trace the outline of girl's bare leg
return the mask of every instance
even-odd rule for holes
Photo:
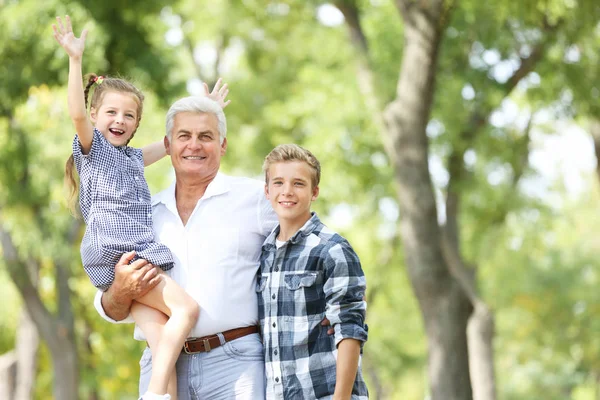
[[[143,332],[151,351],[153,360],[155,359],[159,341],[163,333],[164,327],[168,320],[167,315],[155,309],[138,302],[134,301],[131,308],[131,313],[136,323]],[[177,400],[177,381],[175,367],[169,379],[167,394],[171,395],[172,400]]]
[[[136,301],[161,312],[169,317],[167,321],[162,328],[162,332],[157,339],[157,345],[150,344],[153,357],[152,362],[152,375],[148,391],[158,394],[165,394],[169,387],[176,387],[176,381],[170,384],[175,372],[175,365],[184,343],[190,331],[195,324],[199,314],[199,306],[178,284],[165,274],[161,282],[147,294]],[[148,329],[153,330],[157,325],[150,323]],[[176,399],[176,392],[173,396],[169,391],[173,399]]]

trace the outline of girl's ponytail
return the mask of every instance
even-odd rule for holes
[[[67,200],[68,207],[72,215],[79,218],[78,205],[78,186],[77,181],[75,175],[76,174],[73,155],[71,155],[68,159],[65,165],[65,177],[64,181],[68,191]]]
[[[88,100],[90,88],[91,88],[93,84],[97,81],[98,77],[96,74],[92,73],[89,74],[88,74],[83,78],[88,81],[87,82],[84,88],[84,95],[85,105],[86,111],[88,108]]]

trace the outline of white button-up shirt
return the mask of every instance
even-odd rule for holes
[[[189,337],[198,337],[258,323],[257,299],[255,281],[263,241],[277,224],[277,218],[264,194],[264,183],[253,179],[233,177],[218,173],[214,180],[209,184],[204,195],[198,202],[185,227],[177,211],[175,197],[175,184],[152,198],[153,226],[156,240],[168,246],[173,254],[176,266],[169,272],[170,276],[200,304],[200,316]],[[111,322],[133,322],[131,316],[122,321],[114,321],[105,314],[101,304],[102,291],[98,291],[95,300],[95,307],[102,317]],[[136,325],[134,337],[139,340],[145,340],[141,331]]]

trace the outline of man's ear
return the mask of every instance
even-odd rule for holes
[[[269,196],[268,184],[265,184],[264,188],[265,196],[268,199],[270,199]]]
[[[167,156],[168,155],[170,155],[170,141],[166,135],[163,140]]]
[[[311,201],[315,201],[318,197],[319,193],[319,188],[317,185],[314,189],[313,187],[313,194],[311,200]]]
[[[221,145],[221,156],[225,155],[227,147],[227,138],[224,138],[223,143]]]

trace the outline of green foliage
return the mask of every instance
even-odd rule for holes
[[[186,94],[185,85],[199,78],[212,82],[221,74],[230,85],[232,103],[227,109],[229,146],[222,168],[231,173],[262,178],[260,167],[264,156],[278,143],[296,142],[312,150],[324,165],[320,196],[314,207],[326,223],[349,239],[359,255],[368,280],[369,336],[363,364],[372,394],[388,398],[423,399],[426,394],[426,346],[421,318],[403,267],[402,248],[397,239],[398,212],[393,174],[372,116],[368,113],[356,81],[356,59],[345,25],[326,26],[318,20],[319,1],[258,2],[150,1],[141,6],[135,1],[75,2],[21,0],[0,5],[0,129],[0,223],[11,233],[21,255],[41,259],[39,294],[51,312],[56,310],[56,259],[70,259],[71,289],[81,367],[80,397],[86,398],[96,389],[101,398],[135,398],[139,370],[137,364],[144,344],[132,340],[132,325],[110,325],[98,317],[91,304],[95,292],[79,264],[78,244],[65,241],[72,219],[67,210],[61,175],[74,132],[66,110],[67,59],[53,41],[50,26],[56,15],[71,14],[77,34],[85,27],[90,30],[83,71],[132,77],[146,93],[145,114],[133,145],[140,147],[164,136],[164,114],[171,101]],[[516,178],[540,179],[527,164],[527,133],[521,116],[492,126],[487,115],[507,104],[526,111],[544,109],[561,116],[592,115],[598,110],[598,58],[597,1],[455,2],[439,56],[436,96],[429,131],[431,157],[444,165],[453,150],[468,150],[467,175],[459,187],[462,200],[460,212],[463,251],[468,260],[478,264],[480,291],[497,313],[497,360],[499,399],[525,399],[591,399],[600,366],[598,272],[595,238],[597,193],[590,191],[560,209],[529,195],[513,182]],[[403,46],[401,18],[393,2],[358,0],[378,96],[382,106],[395,97]],[[11,350],[21,303],[0,262],[1,293],[4,306],[0,314],[0,351]],[[509,94],[505,82],[524,56],[546,38],[544,54],[528,77]],[[43,345],[40,355],[35,398],[47,398],[53,381],[49,353]],[[173,178],[168,158],[148,168],[146,174],[153,194],[166,187]],[[433,177],[438,194],[447,188],[443,170]],[[476,123],[480,116],[481,128],[467,138],[462,134]]]

